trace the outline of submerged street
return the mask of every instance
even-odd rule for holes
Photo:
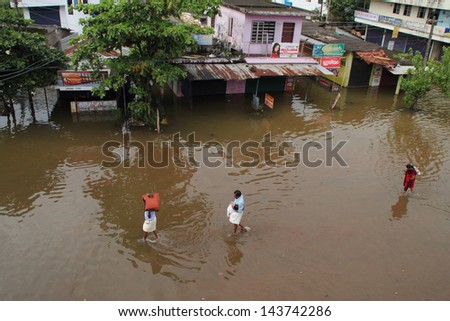
[[[8,125],[5,117],[0,117],[0,148],[2,155],[0,194],[0,296],[5,300],[383,300],[450,300],[450,203],[448,199],[450,169],[450,104],[448,99],[425,101],[417,113],[404,108],[401,97],[394,97],[392,88],[362,88],[342,89],[336,110],[331,108],[335,95],[314,81],[298,79],[293,93],[274,93],[274,110],[266,108],[262,116],[254,113],[251,95],[206,96],[195,97],[191,103],[167,93],[163,100],[169,123],[159,135],[146,128],[131,128],[129,140],[144,145],[154,141],[155,155],[161,155],[161,143],[170,142],[178,132],[183,141],[192,133],[201,144],[192,156],[201,164],[193,167],[185,156],[187,167],[179,167],[172,161],[165,167],[150,166],[146,160],[143,169],[136,149],[128,150],[129,166],[106,167],[101,164],[112,159],[102,154],[102,146],[108,141],[123,142],[123,120],[113,114],[72,115],[64,102],[56,105],[56,92],[48,91],[48,108],[41,90],[35,97],[37,123],[32,123],[29,109],[16,105],[17,126]],[[346,141],[339,154],[348,166],[342,166],[334,159],[331,166],[308,167],[303,162],[293,168],[284,166],[292,155],[272,154],[273,166],[260,162],[251,166],[239,166],[249,158],[236,152],[229,166],[207,167],[201,162],[206,143],[213,141],[225,146],[231,142],[262,142],[267,132],[276,143],[291,142],[288,152],[299,151],[310,141],[325,145],[329,132],[335,146],[340,141]],[[160,238],[157,244],[142,244],[142,193],[160,192],[161,203],[157,227]],[[247,201],[242,223],[251,227],[250,232],[234,236],[225,211],[237,188],[241,190]],[[401,197],[404,166],[410,162],[420,168],[422,175],[418,177],[414,192]],[[323,158],[325,151],[314,147],[308,157],[312,161]]]

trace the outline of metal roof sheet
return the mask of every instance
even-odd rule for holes
[[[313,76],[332,75],[332,73],[318,64],[279,64],[275,65],[269,64],[260,64],[256,65],[241,63],[235,64],[180,64],[181,68],[186,71],[190,80],[218,80],[222,79],[226,81],[231,80],[237,80],[254,79],[262,77],[289,76]]]

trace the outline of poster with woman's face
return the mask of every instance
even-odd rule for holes
[[[299,48],[299,44],[291,43],[276,43],[276,42],[272,44],[272,53],[271,57],[274,58],[295,58],[298,56]]]

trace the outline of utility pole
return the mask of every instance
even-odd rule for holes
[[[327,0],[327,9],[326,20],[327,25],[329,21],[329,16],[331,12],[331,0]]]
[[[436,21],[435,16],[435,9],[433,9],[432,15],[430,32],[428,38],[426,49],[423,59],[423,65],[425,68],[428,60],[428,57],[430,53],[430,51],[432,40],[433,33]]]
[[[14,2],[16,11],[19,16],[18,0],[15,0]]]

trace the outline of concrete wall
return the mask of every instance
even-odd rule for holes
[[[282,31],[284,22],[290,22],[295,23],[293,42],[298,44],[300,41],[301,29],[303,18],[301,17],[290,16],[258,15],[245,14],[239,11],[222,6],[221,11],[222,15],[216,17],[215,28],[215,36],[222,41],[229,42],[234,49],[241,50],[245,54],[269,55],[271,52],[271,47],[272,43],[268,44],[252,43],[251,42],[252,25],[253,21],[275,21],[276,24],[275,29],[274,42],[281,42]],[[231,18],[233,18],[233,25],[232,36],[228,36],[228,26]]]
[[[282,16],[249,15],[246,15],[243,43],[242,45],[244,53],[248,54],[269,55],[271,54],[272,44],[251,43],[251,39],[252,27],[253,21],[275,21],[275,29],[274,42],[281,42],[282,31],[284,22],[290,22],[295,23],[295,26],[293,39],[293,43],[299,44],[300,42],[301,31],[303,19],[302,17]]]
[[[235,10],[222,6],[221,7],[221,16],[216,16],[215,25],[215,36],[219,39],[226,42],[230,43],[232,48],[239,50],[243,50],[243,41],[245,22],[245,14]],[[228,29],[231,17],[233,19],[232,30],[232,36],[228,36]]]
[[[65,0],[23,0],[18,3],[19,7],[23,8],[25,18],[30,19],[30,13],[28,8],[33,7],[42,7],[59,6],[59,10],[61,25],[62,28],[66,28],[78,33],[82,33],[82,28],[79,24],[79,20],[88,16],[76,10],[73,11],[73,14],[69,14],[68,10],[67,1]],[[99,4],[101,0],[88,0],[89,4]],[[10,5],[14,6],[14,1],[12,1]]]

